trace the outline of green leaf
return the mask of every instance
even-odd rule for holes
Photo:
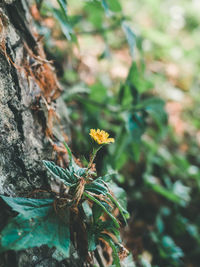
[[[165,107],[165,102],[161,99],[154,97],[153,97],[146,100],[141,101],[138,106],[138,108],[144,108],[146,112],[150,114],[150,115],[160,128],[160,129],[164,126],[162,125],[167,123],[167,114],[164,107]]]
[[[58,21],[61,27],[62,31],[68,40],[71,40],[71,35],[73,32],[73,30],[67,19],[67,16],[64,15],[62,11],[54,8],[51,8],[52,13],[53,15]]]
[[[104,9],[107,15],[110,15],[110,11],[116,12],[120,12],[122,9],[120,4],[118,0],[102,0],[101,2]]]
[[[69,162],[69,167],[70,173],[74,174],[72,173],[74,173],[78,176],[80,177],[84,175],[86,172],[87,168],[82,168],[76,164],[74,160],[70,149],[68,145],[66,144],[68,143],[63,142],[65,143],[63,143],[68,152],[70,163]]]
[[[13,250],[20,250],[29,248],[33,247],[37,247],[45,244],[49,246],[50,248],[55,247],[62,253],[67,257],[69,256],[70,238],[69,223],[69,210],[65,209],[62,215],[56,214],[54,210],[52,205],[44,207],[44,203],[52,203],[53,200],[44,200],[28,199],[24,201],[27,205],[23,204],[23,199],[10,199],[3,197],[3,198],[13,209],[17,211],[23,212],[11,220],[9,224],[4,228],[1,234],[0,247],[0,251]],[[31,211],[28,207],[32,207],[32,204],[37,207]],[[25,214],[25,210],[29,209],[28,210],[28,214]],[[40,202],[42,204],[40,207]],[[37,204],[37,200],[38,202],[38,207]]]
[[[176,245],[174,241],[171,237],[166,235],[167,236],[163,236],[162,241],[161,240],[163,248],[166,254],[166,257],[168,257],[168,255],[175,260],[179,260],[179,258],[183,257],[184,254],[183,253],[182,249]]]
[[[88,94],[90,93],[90,89],[84,84],[83,83],[79,83],[71,87],[63,93],[62,98],[63,98],[65,102],[69,102],[74,99],[81,94]],[[70,76],[77,75],[77,73],[73,71],[71,71],[67,69],[64,74],[64,78],[66,81],[70,81]],[[66,142],[63,142],[63,143],[66,148],[68,152],[69,153],[71,154],[70,148],[68,146]]]
[[[129,214],[120,204],[110,193],[107,193],[107,195],[111,200],[117,207],[119,210],[119,211],[123,218],[125,223],[127,224],[127,220],[125,219],[129,218]]]
[[[98,194],[102,194],[108,196],[112,202],[116,205],[119,210],[119,211],[123,218],[125,223],[127,223],[126,220],[129,216],[128,212],[124,209],[116,199],[108,192],[108,188],[103,184],[98,183],[97,180],[100,182],[101,182],[101,179],[99,177],[98,179],[89,184],[86,185],[85,188],[88,191],[93,192]]]
[[[145,130],[146,123],[145,122],[145,118],[144,116],[140,114],[134,113],[125,112],[124,115],[125,124],[127,132],[128,132],[131,137],[131,141],[135,143],[141,142],[140,141],[142,136]]]
[[[122,24],[122,28],[125,34],[127,41],[129,45],[130,51],[130,53],[133,59],[134,54],[134,50],[136,43],[136,37],[134,33],[130,27],[129,27],[125,21],[123,21]]]
[[[87,18],[88,22],[90,22],[95,29],[101,29],[103,24],[104,16],[104,9],[102,7],[101,3],[99,1],[95,1],[91,2],[85,1],[86,3],[84,9],[85,13],[87,14]]]
[[[107,1],[108,0],[102,0],[101,2],[104,9],[107,15],[109,16],[110,12],[109,11],[109,7]]]
[[[104,221],[100,220],[98,222],[98,227],[99,231],[103,232],[104,231],[112,232],[119,241],[120,239],[120,234],[119,229],[116,228],[112,220],[108,220]]]
[[[94,202],[102,208],[104,212],[106,212],[108,215],[113,221],[116,227],[118,228],[120,227],[118,222],[117,221],[117,220],[105,207],[102,203],[103,202],[101,202],[91,195],[89,193],[85,192],[84,191],[83,195],[88,198]]]
[[[79,167],[76,163],[74,166],[73,164],[73,170],[76,174],[77,175],[80,177],[84,175],[86,172],[87,168],[83,168]]]
[[[65,0],[57,0],[60,6],[63,11],[63,13],[67,15],[67,1]]]
[[[70,164],[72,164],[73,156],[72,158],[72,153],[69,147],[66,142],[63,142],[64,145],[67,150],[69,157]]]
[[[75,183],[77,182],[77,178],[71,175],[69,171],[58,166],[53,162],[49,161],[43,161],[43,162],[45,166],[54,177],[60,180],[67,186],[71,186]]]
[[[97,204],[95,202],[92,207],[93,221],[94,224],[96,224],[101,216],[103,212],[102,208]]]
[[[108,189],[103,185],[99,183],[95,180],[96,181],[94,181],[90,183],[85,185],[85,188],[87,191],[94,192],[94,193],[106,195],[108,191]]]
[[[103,180],[105,182],[107,182],[111,180],[112,176],[117,174],[117,172],[111,172],[113,173],[109,173],[101,177],[99,177],[94,181],[98,181]]]
[[[89,98],[93,100],[98,100],[98,103],[104,103],[102,102],[107,101],[108,97],[108,91],[106,87],[107,86],[105,86],[100,82],[98,82],[90,86],[90,91]]]
[[[111,190],[114,194],[115,197],[120,204],[123,208],[124,209],[126,210],[127,206],[127,196],[125,190],[117,185],[117,184],[113,182],[109,182],[109,184],[108,185]]]
[[[117,0],[108,0],[109,9],[114,12],[118,12],[122,11],[122,9],[119,1]]]
[[[164,225],[162,217],[159,215],[157,215],[156,220],[156,226],[159,232],[162,233],[163,233],[164,229]]]
[[[26,217],[35,216],[42,216],[40,215],[44,212],[42,211],[48,210],[51,205],[52,207],[53,200],[51,199],[40,199],[22,198],[15,198],[3,196],[0,197],[15,211],[22,214]]]
[[[165,188],[161,185],[157,184],[155,180],[154,182],[154,177],[148,176],[146,176],[145,179],[145,181],[152,189],[153,190],[167,199],[175,203],[181,204],[182,202],[181,198],[169,190]]]
[[[140,96],[139,93],[142,93],[152,88],[153,86],[151,82],[147,80],[147,79],[145,76],[144,69],[141,63],[139,67],[135,62],[132,62],[131,68],[130,68],[128,76],[126,81],[126,85],[130,87],[132,95],[137,101],[136,101],[132,104],[137,104]]]
[[[97,243],[96,235],[95,230],[97,229],[93,227],[93,224],[92,227],[91,226],[88,230],[88,250],[90,251],[94,251],[96,249]]]
[[[85,201],[82,203],[82,207],[84,212],[86,216],[86,219],[89,223],[91,220],[92,215],[93,217],[92,209],[87,201]]]
[[[115,244],[110,236],[106,234],[101,234],[101,238],[102,238],[109,243],[110,247],[112,248],[113,262],[113,263],[115,267],[121,267],[120,262],[120,260],[118,254],[118,250],[115,245]]]

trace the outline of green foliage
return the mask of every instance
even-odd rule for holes
[[[13,210],[19,213],[16,217],[12,218],[8,225],[4,228],[1,234],[1,251],[5,251],[11,249],[16,250],[20,250],[36,246],[47,245],[51,248],[56,248],[56,259],[60,258],[59,254],[63,255],[61,259],[69,257],[70,247],[75,246],[79,241],[79,236],[74,237],[75,233],[70,229],[75,222],[73,221],[74,211],[80,216],[80,229],[83,224],[86,231],[78,234],[87,236],[88,243],[81,245],[87,246],[89,251],[94,251],[100,243],[100,239],[108,242],[112,249],[113,253],[113,263],[120,267],[120,262],[118,254],[118,243],[121,242],[119,234],[119,230],[120,226],[117,218],[113,215],[113,211],[117,208],[125,223],[128,214],[113,195],[103,177],[99,177],[94,180],[92,177],[94,173],[90,171],[91,161],[87,168],[82,168],[75,163],[71,151],[66,143],[65,144],[69,157],[69,165],[67,169],[62,168],[49,161],[43,161],[44,165],[55,179],[59,182],[61,187],[69,192],[65,193],[62,191],[56,193],[54,199],[41,199],[15,198],[0,196]],[[78,251],[83,258],[86,258],[88,252],[83,256],[81,250]]]
[[[68,21],[68,19],[66,15],[67,14],[63,12],[63,9],[61,9],[51,8],[52,13],[54,16],[58,21],[61,27],[63,33],[69,41],[70,39],[71,41],[71,35],[73,32],[72,28]]]
[[[128,194],[129,210],[133,218],[130,233],[133,237],[128,244],[134,244],[133,250],[137,250],[138,243],[134,243],[135,232],[141,241],[143,249],[136,259],[138,266],[160,266],[181,266],[186,264],[198,267],[200,250],[199,205],[200,176],[199,135],[199,99],[198,81],[199,71],[199,18],[198,1],[186,1],[178,2],[155,0],[145,1],[117,0],[69,1],[67,10],[65,1],[59,1],[57,6],[48,5],[53,1],[42,1],[41,12],[44,17],[54,15],[63,34],[55,37],[63,41],[64,37],[72,41],[80,39],[80,56],[72,50],[73,45],[67,41],[67,52],[52,45],[54,40],[50,35],[49,30],[40,25],[41,33],[45,34],[47,51],[59,66],[64,89],[63,98],[66,104],[67,120],[70,120],[73,150],[78,154],[82,154],[87,158],[91,145],[85,137],[91,128],[102,128],[112,133],[116,140],[115,144],[102,150],[96,157],[96,166],[100,177],[86,184],[81,204],[86,215],[89,250],[94,251],[104,228],[108,227],[116,236],[119,222],[113,216],[112,209],[107,201],[119,209],[121,219],[125,221],[126,196],[124,190],[120,191],[120,184]],[[70,193],[74,196],[80,176],[85,175],[87,170],[74,164],[71,152],[67,148],[70,159],[70,165],[66,171],[52,163],[46,162],[46,166],[56,179],[70,188]],[[175,104],[181,104],[184,111],[179,115],[179,111],[175,111],[172,117],[180,117],[172,127],[179,128],[184,123],[186,128],[182,136],[175,134],[167,124],[165,102]],[[129,72],[126,79],[122,82],[121,73],[124,65]],[[112,71],[118,65],[120,74],[117,78]],[[102,175],[110,171],[119,170],[112,175],[112,184],[109,175]],[[128,43],[132,58],[125,57]],[[101,219],[102,212],[108,219],[106,226]],[[125,64],[119,65],[119,55],[123,58]],[[115,197],[109,195],[108,187],[114,192]],[[130,263],[124,263],[124,266],[134,266],[132,259]],[[100,194],[107,200],[100,200]],[[84,79],[84,75],[93,79]],[[150,254],[147,258],[142,254]],[[171,114],[171,107],[167,110]],[[144,225],[138,229],[138,225]],[[50,29],[55,34],[54,29]],[[90,66],[91,62],[96,62]],[[115,202],[115,198],[120,202]]]
[[[129,202],[129,209],[133,217],[133,237],[137,229],[137,222],[145,225],[143,231],[139,231],[144,248],[142,253],[147,251],[152,258],[151,262],[153,266],[180,266],[186,263],[198,266],[200,234],[198,209],[200,184],[199,180],[200,170],[200,159],[198,151],[199,143],[194,136],[198,136],[199,126],[199,100],[198,87],[199,57],[198,48],[199,38],[197,27],[199,21],[198,10],[196,1],[191,2],[183,1],[181,5],[177,2],[155,0],[147,1],[120,1],[123,12],[117,12],[109,6],[109,1],[96,1],[88,2],[83,7],[85,17],[81,21],[83,27],[77,22],[75,31],[85,33],[88,26],[87,40],[89,44],[94,39],[93,48],[101,38],[105,41],[105,46],[98,58],[97,72],[95,81],[87,84],[87,91],[71,94],[64,98],[73,125],[72,129],[74,141],[72,141],[74,150],[86,155],[91,147],[84,137],[90,128],[102,128],[112,133],[116,140],[115,144],[102,151],[96,161],[100,174],[110,170],[116,169],[120,172],[114,175],[113,179],[117,184],[121,184],[127,193]],[[101,64],[109,64],[109,69],[113,69],[117,61],[118,52],[126,51],[127,41],[132,55],[136,58],[138,62],[132,62],[125,83],[115,77],[108,78],[112,71],[101,70]],[[183,123],[187,124],[183,136],[178,136],[168,125],[165,107],[166,102],[180,104],[184,111],[190,102],[189,109],[177,115]],[[150,266],[149,262],[141,255],[138,259],[138,265]],[[76,81],[70,82],[71,88],[82,86],[78,77]],[[185,42],[185,39],[191,44],[190,49]],[[87,45],[83,48],[90,50],[91,46]],[[82,13],[80,4],[79,14]],[[172,117],[176,117],[177,110]],[[75,74],[78,68],[74,67]],[[136,37],[133,32],[138,32]],[[171,108],[167,111],[171,114]]]
[[[69,255],[70,235],[69,230],[69,211],[66,209],[64,210],[62,216],[56,213],[52,205],[54,200],[50,199],[35,199],[17,198],[13,198],[1,196],[2,199],[15,211],[19,213],[16,217],[12,219],[8,225],[4,228],[1,234],[1,247],[0,252],[12,249],[15,250],[20,250],[36,246],[47,245],[51,248],[52,247],[56,247],[59,252],[63,253],[67,258]]]
[[[134,51],[136,43],[136,37],[131,28],[124,22],[122,22],[122,29],[124,30],[127,40],[128,43],[130,48],[130,53],[133,58],[134,56]]]
[[[77,182],[77,178],[74,175],[74,173],[71,174],[69,170],[65,169],[62,168],[57,166],[54,162],[44,161],[43,162],[45,166],[51,173],[54,177],[59,179],[60,180],[67,186],[71,186]]]
[[[115,146],[109,150],[112,161],[112,167],[119,170],[124,166],[129,158],[135,159],[139,158],[140,151],[138,149],[141,139],[142,134],[144,133],[148,126],[147,121],[151,120],[160,131],[164,130],[162,126],[167,122],[167,117],[164,108],[164,102],[157,97],[152,97],[144,100],[141,93],[147,90],[152,85],[148,82],[142,82],[142,72],[134,62],[133,62],[125,83],[121,84],[118,94],[113,96],[109,96],[109,93],[103,85],[98,83],[91,86],[91,93],[89,95],[76,96],[74,95],[73,99],[80,103],[84,110],[83,119],[85,125],[90,128],[103,128],[107,130],[112,129],[117,141]],[[86,127],[84,134],[89,130]]]
[[[67,1],[65,0],[58,0],[58,2],[63,12],[63,13],[67,15]]]

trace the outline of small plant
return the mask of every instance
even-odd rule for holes
[[[106,144],[114,143],[114,138],[109,138],[109,134],[102,130],[96,130],[90,129],[90,135],[94,142],[92,151],[88,165],[84,168],[81,163],[77,164],[72,155],[71,151],[66,143],[64,144],[69,156],[69,167],[65,169],[58,166],[53,162],[49,161],[43,161],[43,163],[56,180],[59,186],[59,190],[52,186],[51,196],[55,197],[46,199],[16,198],[0,196],[13,210],[19,213],[16,217],[12,218],[8,225],[3,230],[0,237],[0,251],[25,249],[46,244],[51,248],[56,248],[52,257],[63,259],[69,257],[71,251],[76,250],[83,262],[94,263],[94,259],[100,266],[104,266],[102,257],[99,251],[102,247],[110,247],[112,250],[112,263],[115,266],[120,266],[120,259],[126,257],[128,252],[121,244],[119,232],[120,224],[117,215],[121,216],[121,220],[125,223],[128,216],[128,213],[117,200],[109,187],[108,182],[111,177],[110,173],[98,178],[94,163],[97,152]]]

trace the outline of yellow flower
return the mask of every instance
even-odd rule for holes
[[[97,129],[98,130],[92,129],[90,131],[90,135],[99,145],[104,144],[114,143],[115,139],[114,141],[114,138],[109,138],[109,134],[103,130]]]

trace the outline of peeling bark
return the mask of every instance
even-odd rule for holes
[[[31,19],[26,1],[22,0],[0,0],[0,93],[0,194],[11,196],[25,196],[36,188],[47,188],[47,174],[41,162],[42,159],[52,159],[52,148],[47,139],[45,132],[47,125],[47,119],[45,113],[45,109],[41,105],[38,110],[32,109],[36,100],[37,103],[37,92],[41,91],[36,80],[28,78],[26,73],[24,63],[30,61],[30,55],[25,48],[25,44],[34,55],[38,57],[38,49],[36,40],[30,29],[31,23]],[[67,262],[59,263],[51,257],[53,251],[44,246],[43,247],[17,252],[12,251],[0,254],[0,267],[19,266],[19,267],[32,266],[68,266]],[[0,230],[4,227],[7,222],[10,212],[9,208],[0,200]]]

